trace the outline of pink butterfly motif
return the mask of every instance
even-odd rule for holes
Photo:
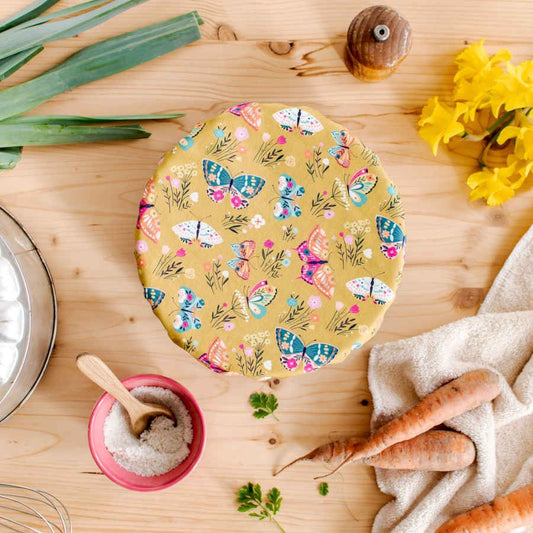
[[[304,263],[301,269],[301,275],[299,278],[310,284],[315,286],[326,298],[330,299],[334,293],[335,284],[332,270],[328,263],[329,248],[327,236],[324,230],[318,224],[312,231],[307,240],[303,242],[298,246],[297,250],[299,257]]]
[[[262,121],[262,112],[260,107],[258,103],[244,103],[233,107],[229,109],[229,112],[237,116],[241,116],[245,121],[249,125],[255,130],[258,130],[261,125]]]

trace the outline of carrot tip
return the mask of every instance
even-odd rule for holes
[[[326,478],[330,476],[337,471],[336,470],[329,472],[329,473],[314,477],[313,479],[316,480],[322,479]]]
[[[273,474],[273,477],[275,477],[281,473],[286,469],[299,462],[306,459],[305,458],[308,456],[303,456],[297,458],[291,462],[287,464]]]

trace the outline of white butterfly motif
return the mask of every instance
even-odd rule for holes
[[[216,230],[206,223],[196,220],[189,220],[175,225],[172,229],[180,238],[184,243],[191,244],[194,242],[198,242],[201,248],[209,248],[224,241],[221,236]]]
[[[351,291],[356,298],[362,301],[365,301],[370,298],[375,305],[384,305],[394,299],[394,291],[383,282],[377,278],[371,277],[362,277],[360,278],[356,278],[346,283],[346,287]]]
[[[285,108],[273,114],[273,118],[277,121],[284,130],[291,132],[297,130],[302,135],[311,135],[320,131],[323,130],[323,126],[318,119],[309,113],[299,108]]]

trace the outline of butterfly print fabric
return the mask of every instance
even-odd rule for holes
[[[239,374],[256,379],[283,378],[313,372],[341,361],[371,338],[377,331],[398,290],[405,258],[406,234],[403,207],[397,189],[382,168],[376,155],[345,127],[304,106],[247,102],[233,106],[215,117],[197,123],[166,153],[141,191],[135,238],[135,256],[145,298],[173,341],[199,361],[199,372],[208,369],[220,376]]]

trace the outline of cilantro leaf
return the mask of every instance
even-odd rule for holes
[[[321,482],[318,488],[320,495],[325,496],[329,493],[329,487],[328,483],[324,482]]]
[[[253,414],[254,417],[260,419],[266,418],[267,416],[272,415],[278,422],[279,420],[274,413],[278,407],[278,401],[274,394],[267,394],[263,392],[259,393],[256,392],[251,394],[249,398],[249,402],[251,406],[255,410]]]

